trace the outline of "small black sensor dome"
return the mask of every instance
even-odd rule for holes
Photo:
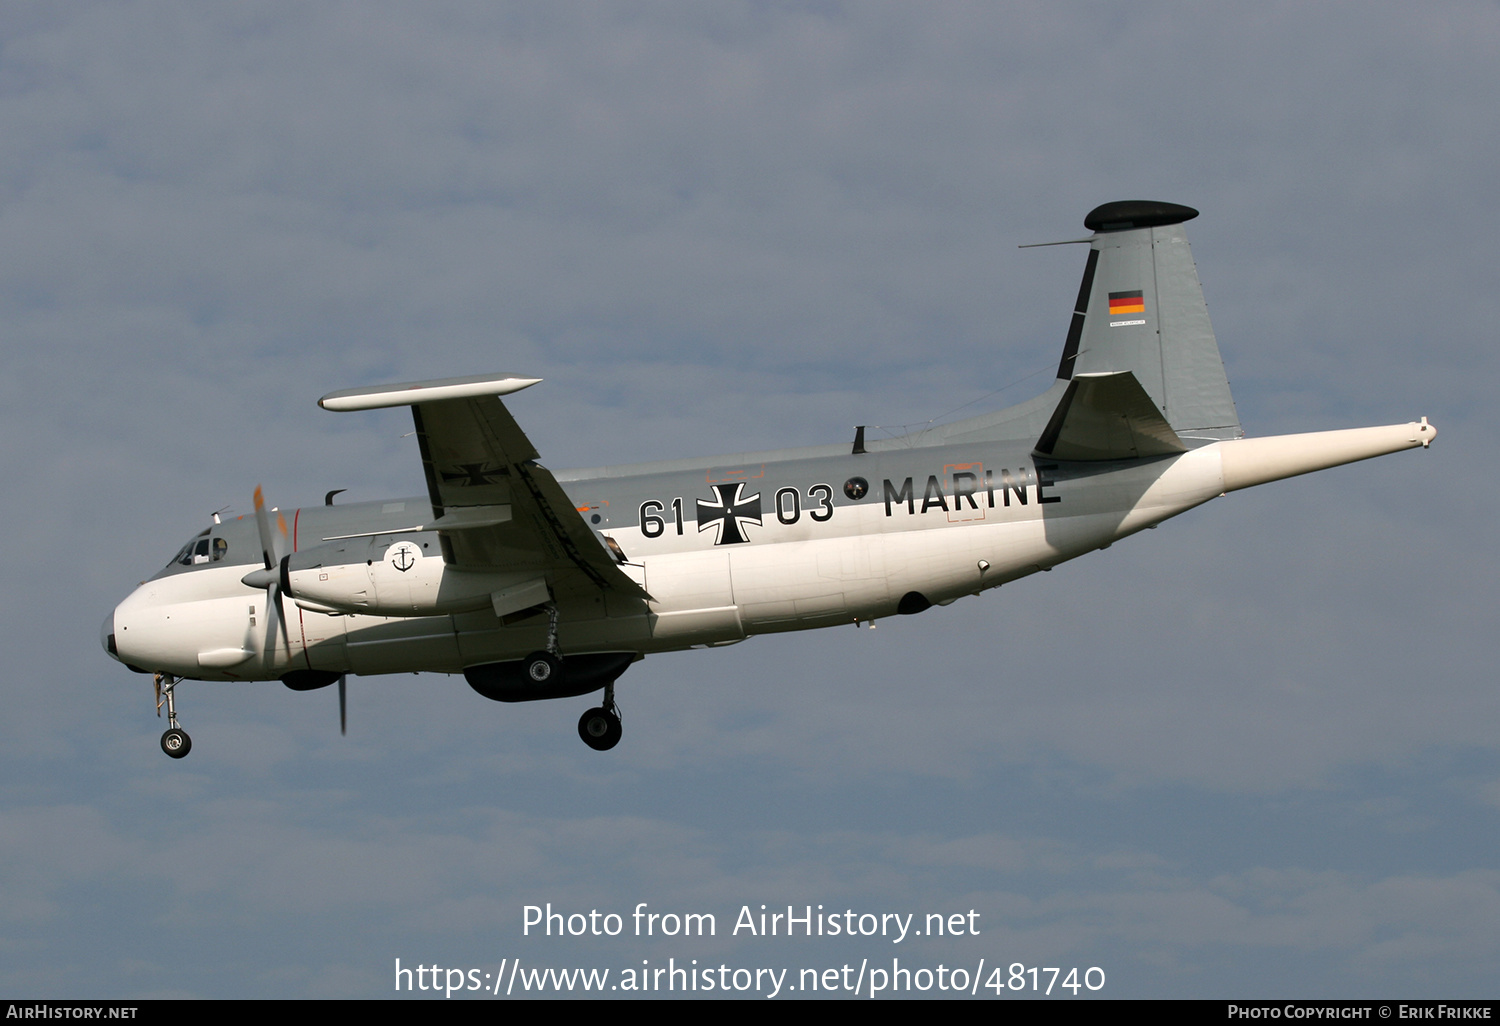
[[[1107,203],[1097,207],[1086,216],[1084,223],[1086,228],[1100,233],[1167,225],[1183,222],[1198,217],[1199,211],[1188,206],[1158,201],[1132,200]]]

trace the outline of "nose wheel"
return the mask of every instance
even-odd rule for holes
[[[180,728],[170,728],[162,735],[161,746],[166,755],[178,759],[185,757],[191,749],[191,740],[188,734]]]
[[[164,753],[175,759],[181,759],[191,751],[191,738],[180,726],[175,714],[174,690],[181,679],[168,674],[156,673],[154,680],[157,696],[157,713],[160,718],[163,702],[167,708],[169,728],[162,736],[160,744]]]
[[[622,728],[617,706],[614,701],[614,686],[612,682],[606,686],[603,705],[586,711],[579,720],[578,729],[579,735],[585,744],[594,750],[603,751],[611,749],[617,745],[622,735]]]

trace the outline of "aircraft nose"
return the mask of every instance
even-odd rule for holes
[[[105,650],[112,658],[119,659],[116,643],[114,619],[115,615],[112,611],[104,620],[101,629],[101,643]]]

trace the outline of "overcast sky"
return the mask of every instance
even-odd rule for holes
[[[11,997],[384,997],[401,965],[631,968],[673,959],[736,967],[1036,965],[1103,969],[1106,996],[1493,996],[1500,949],[1500,703],[1496,677],[1496,263],[1500,7],[1441,0],[1427,4],[681,3],[74,3],[0,8],[0,452],[8,558],[3,604],[6,714],[0,722],[0,992]],[[178,710],[195,748],[182,763],[162,756],[150,685],[99,650],[100,619],[220,508],[247,513],[256,483],[281,507],[314,504],[336,486],[353,502],[424,491],[405,412],[331,415],[314,401],[335,388],[500,370],[546,379],[507,402],[553,469],[846,440],[857,423],[881,435],[1030,398],[1052,378],[1084,259],[1081,247],[1017,250],[1024,243],[1079,237],[1095,204],[1133,197],[1187,203],[1203,211],[1187,228],[1246,432],[1268,434],[1433,419],[1435,446],[1227,497],[1076,564],[914,617],[648,659],[620,681],[625,739],[607,755],[588,750],[574,732],[586,698],[511,707],[440,675],[352,679],[349,737],[338,737],[336,695],[267,685],[184,684]],[[741,905],[879,914],[977,912],[979,936],[805,940],[730,935]],[[715,913],[715,939],[523,938],[523,906],[549,902],[562,911]]]

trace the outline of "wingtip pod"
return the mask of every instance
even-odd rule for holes
[[[1416,447],[1427,448],[1436,436],[1436,428],[1423,417],[1420,422],[1345,430],[1233,440],[1215,443],[1220,455],[1225,492],[1232,491]]]
[[[464,377],[400,383],[332,392],[319,399],[317,404],[324,409],[339,412],[395,407],[482,396],[498,396],[513,393],[537,383],[543,379],[510,374],[488,374]]]

